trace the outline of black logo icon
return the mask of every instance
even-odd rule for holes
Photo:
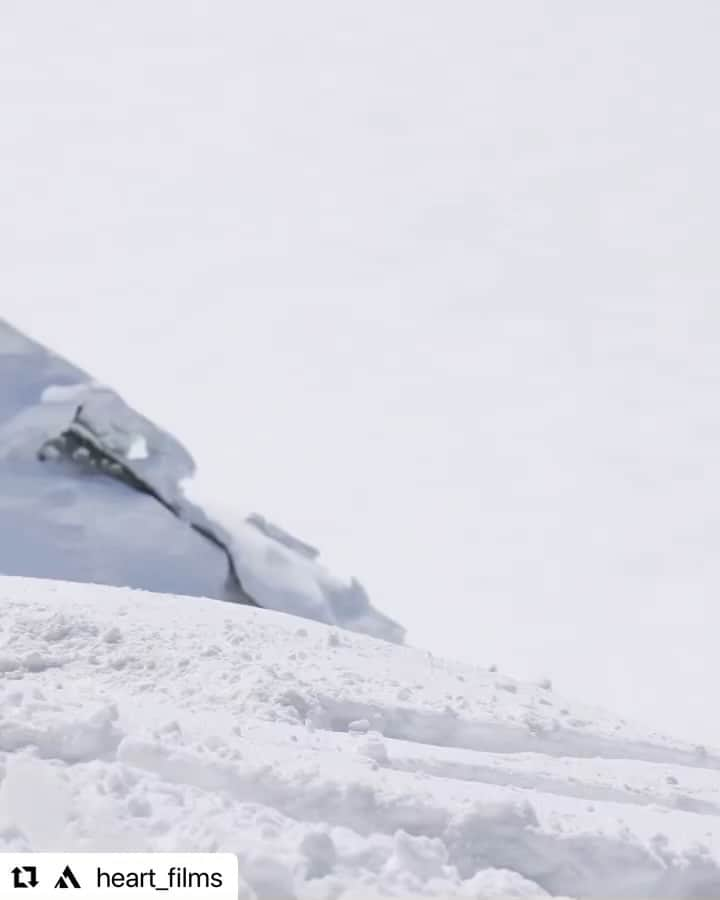
[[[78,889],[81,887],[77,879],[70,866],[66,866],[54,886],[56,888],[64,889],[73,888]]]
[[[28,888],[33,888],[38,885],[37,870],[36,866],[24,866],[22,867],[16,867],[11,870],[13,877],[13,887],[17,889]]]

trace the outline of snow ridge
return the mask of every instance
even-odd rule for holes
[[[318,558],[318,551],[256,514],[229,531],[189,500],[184,491],[196,469],[190,453],[173,437],[128,406],[118,394],[0,321],[0,468],[0,528],[6,537],[0,545],[0,572],[6,574],[128,586],[159,592],[251,602],[401,643],[405,629],[373,607],[366,591],[355,578],[341,578],[330,573]],[[117,470],[125,467],[146,490],[135,490],[107,473],[61,460],[40,462],[37,452],[43,447],[43,457],[58,456],[56,441],[72,424],[93,426],[91,433],[111,455]],[[74,421],[82,406],[82,422]]]
[[[645,732],[612,715],[567,701],[545,685],[520,683],[489,669],[451,663],[425,653],[278,613],[223,603],[104,587],[2,577],[0,589],[0,846],[6,849],[229,850],[238,855],[246,898],[354,898],[379,896],[494,897],[707,897],[720,894],[720,858],[717,840],[720,811],[720,753]],[[28,808],[22,797],[27,784],[44,796],[43,810]]]

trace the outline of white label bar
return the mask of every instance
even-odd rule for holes
[[[136,900],[238,900],[238,868],[236,855],[229,853],[0,853],[0,899],[7,900],[99,900],[115,897],[132,897]]]

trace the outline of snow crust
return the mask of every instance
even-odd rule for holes
[[[490,668],[472,667],[288,615],[210,600],[163,596],[119,588],[4,577],[0,583],[0,850],[225,850],[238,854],[243,898],[358,898],[387,896],[498,897],[706,897],[720,894],[720,752],[649,734],[606,712],[581,706],[556,694],[549,684],[521,683]]]
[[[403,641],[404,629],[372,607],[366,591],[355,578],[340,578],[330,573],[318,558],[318,551],[259,516],[235,523],[232,533],[210,519],[182,490],[196,472],[192,456],[177,440],[131,408],[114,392],[0,320],[0,534],[0,573],[102,583],[213,598],[235,599],[228,585],[227,560],[221,550],[187,527],[190,521],[209,526],[230,546],[243,586],[260,605],[368,633],[393,641]],[[44,442],[59,435],[70,423],[79,404],[106,445],[179,511],[178,519],[151,498],[98,473],[89,473],[60,461],[39,462],[36,454]],[[227,485],[228,495],[235,493],[235,484]]]

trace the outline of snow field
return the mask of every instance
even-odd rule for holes
[[[346,898],[376,896],[515,897],[544,895],[697,897],[720,891],[718,754],[642,731],[609,714],[570,703],[545,686],[520,683],[489,669],[451,663],[415,649],[399,647],[282,614],[221,603],[95,586],[3,577],[0,586],[0,848],[22,850],[226,850],[238,854],[244,895],[249,898]]]

